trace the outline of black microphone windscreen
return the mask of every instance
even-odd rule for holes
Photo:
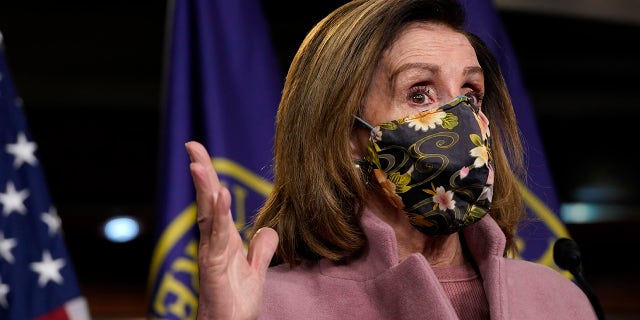
[[[599,320],[605,320],[604,313],[599,301],[591,289],[582,275],[581,270],[581,255],[580,250],[577,244],[574,240],[566,238],[560,238],[555,241],[553,251],[554,262],[561,268],[569,271],[574,276],[578,286],[580,287],[587,296],[593,307]]]
[[[579,248],[577,244],[574,240],[566,238],[560,238],[554,242],[553,255],[555,263],[561,268],[572,272],[578,270],[580,266],[581,262],[581,256]]]

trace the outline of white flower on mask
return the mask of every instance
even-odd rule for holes
[[[431,190],[422,190],[426,192],[433,195],[434,209],[437,207],[442,211],[446,211],[447,209],[451,210],[455,209],[455,200],[453,200],[454,193],[451,191],[446,191],[443,186],[438,186],[440,187],[435,188],[435,191]]]
[[[489,157],[488,151],[486,147],[487,146],[481,145],[483,146],[478,146],[470,150],[470,156],[475,157],[474,166],[475,168],[479,168],[487,164]]]
[[[410,128],[414,128],[417,131],[427,131],[430,129],[435,129],[437,125],[442,125],[443,121],[442,119],[446,117],[446,113],[443,111],[437,111],[433,112],[427,112],[413,119],[409,120],[408,125]]]
[[[382,137],[382,132],[379,127],[374,127],[371,132],[371,139],[374,141],[381,141]]]

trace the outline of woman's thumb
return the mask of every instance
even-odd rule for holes
[[[250,243],[247,258],[250,265],[256,269],[265,272],[268,267],[278,245],[279,238],[276,231],[268,227],[263,227],[256,232]]]

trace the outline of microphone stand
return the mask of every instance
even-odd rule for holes
[[[587,296],[599,320],[604,320],[605,318],[603,310],[598,299],[584,278],[581,271],[581,255],[578,247],[574,240],[566,238],[559,238],[554,245],[554,259],[556,264],[560,267],[570,272],[573,276],[578,286]]]

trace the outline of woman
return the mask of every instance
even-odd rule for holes
[[[368,319],[596,319],[587,297],[574,284],[549,267],[511,258],[516,253],[515,228],[525,212],[515,183],[522,166],[521,148],[513,108],[498,66],[480,39],[463,31],[464,13],[458,2],[441,0],[356,0],[343,5],[317,24],[305,38],[289,69],[278,112],[276,126],[273,192],[256,218],[247,256],[230,214],[230,194],[219,183],[206,150],[197,142],[187,143],[197,195],[198,222],[201,234],[199,250],[200,288],[198,319],[308,318],[337,319]]]

